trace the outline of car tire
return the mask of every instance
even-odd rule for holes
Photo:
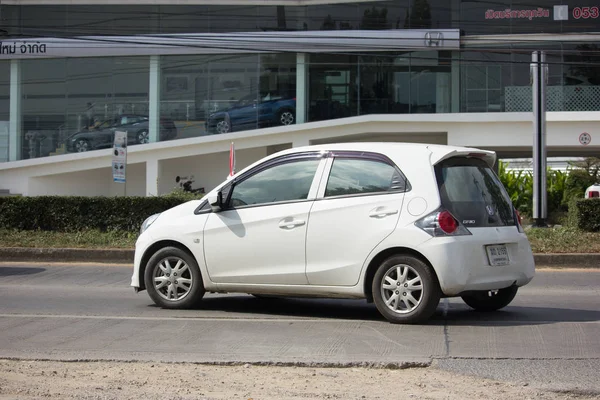
[[[150,259],[145,269],[144,278],[146,288],[151,299],[159,306],[163,308],[174,309],[184,309],[193,307],[201,300],[205,293],[201,273],[198,265],[193,256],[186,251],[176,247],[165,247],[156,252]]]
[[[515,297],[519,288],[513,285],[513,286],[495,291],[479,291],[466,294],[461,297],[468,306],[478,311],[487,312],[497,311],[509,305]]]
[[[230,122],[226,119],[220,119],[216,121],[215,126],[215,132],[218,134],[222,134],[231,132],[231,126]]]
[[[91,147],[90,142],[86,139],[79,139],[75,142],[74,146],[75,152],[86,152],[92,150]]]
[[[278,124],[284,126],[291,125],[295,123],[295,114],[293,110],[289,109],[283,109],[285,110],[281,110],[278,114]]]
[[[149,143],[149,133],[147,130],[143,130],[139,132],[138,132],[136,136],[136,142],[139,144],[145,144]]]
[[[412,324],[425,322],[433,315],[440,301],[441,291],[437,277],[431,267],[420,259],[410,255],[395,255],[388,258],[380,265],[375,273],[372,283],[372,292],[374,303],[381,314],[389,321],[393,323]]]

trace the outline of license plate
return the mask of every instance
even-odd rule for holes
[[[491,246],[486,246],[486,250],[488,258],[490,265],[495,266],[499,266],[508,265],[510,263],[506,245],[489,245]]]

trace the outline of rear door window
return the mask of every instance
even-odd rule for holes
[[[436,175],[442,206],[452,213],[465,227],[487,227],[510,226],[516,224],[512,203],[504,188],[496,175],[492,170],[483,160],[467,158],[456,157],[444,161],[435,167]]]
[[[353,158],[348,159],[340,158],[336,158],[333,163],[325,192],[325,197],[361,194],[389,192],[394,191],[405,191],[407,187],[406,179],[395,167],[391,165],[378,160]]]

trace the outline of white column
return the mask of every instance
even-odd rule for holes
[[[159,185],[160,165],[160,161],[156,159],[152,159],[147,161],[146,162],[146,196],[159,196]]]
[[[301,136],[297,136],[293,138],[292,147],[294,148],[299,147],[308,146],[311,144],[309,139],[305,137]]]
[[[296,64],[296,124],[306,123],[307,118],[307,107],[309,94],[308,89],[308,55],[304,53],[297,53]]]
[[[149,87],[149,139],[150,143],[159,141],[160,120],[160,103],[161,85],[160,62],[160,56],[155,55],[150,56]]]
[[[10,111],[9,134],[9,161],[18,161],[21,157],[22,139],[21,130],[22,132],[21,113],[21,105],[22,101],[21,90],[21,67],[20,60],[11,60],[10,69]]]

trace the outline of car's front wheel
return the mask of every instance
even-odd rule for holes
[[[201,300],[205,292],[200,271],[197,263],[193,257],[188,252],[176,247],[165,247],[154,254],[149,261],[145,271],[145,285],[149,295],[156,304],[164,308],[191,308]]]
[[[403,323],[410,324],[423,322],[429,319],[436,309],[441,296],[441,290],[435,273],[427,264],[418,258],[408,255],[396,255],[388,258],[380,265],[375,274],[372,283],[372,291],[374,303],[381,314],[392,323]]]
[[[515,297],[518,290],[518,286],[513,286],[493,291],[479,291],[466,294],[461,297],[466,304],[477,311],[489,312],[501,309],[509,305]]]

